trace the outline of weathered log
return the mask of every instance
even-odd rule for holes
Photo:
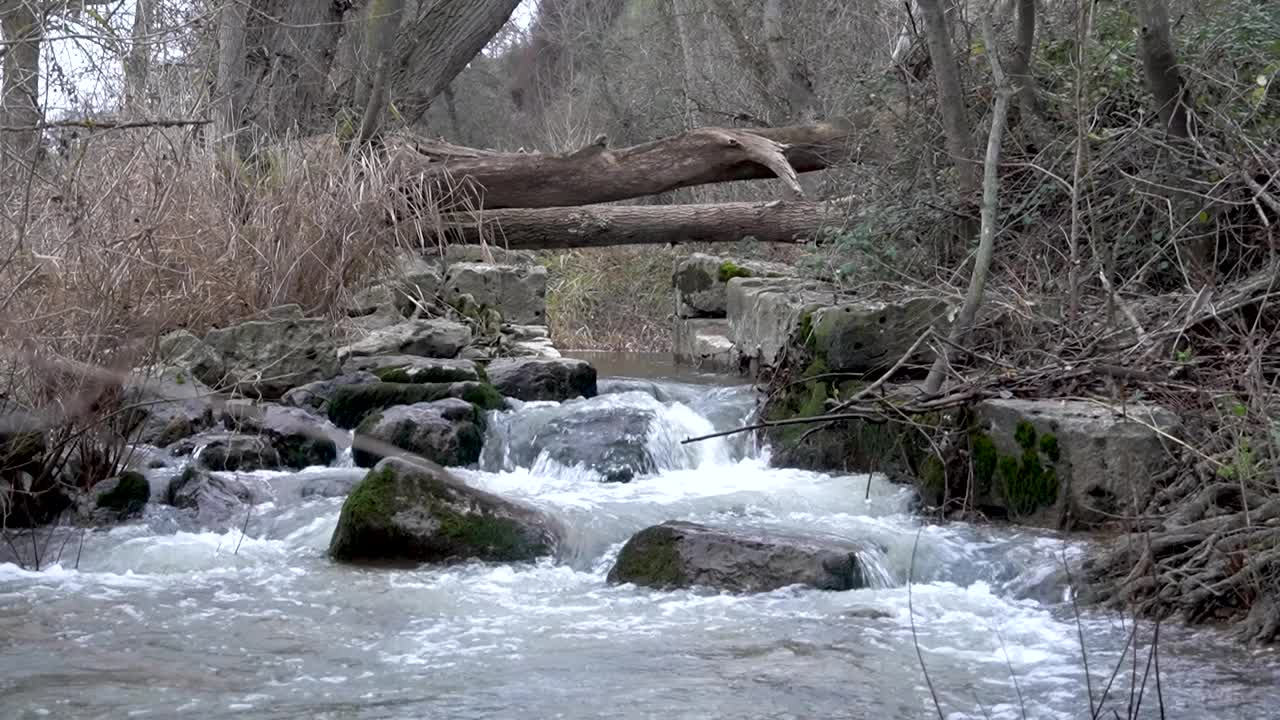
[[[606,205],[547,208],[489,210],[478,213],[450,213],[444,216],[451,242],[476,243],[481,241],[515,249],[550,249],[600,247],[633,244],[657,244],[691,242],[735,242],[749,236],[759,241],[788,243],[803,242],[813,237],[823,228],[838,228],[848,215],[848,202],[773,201],[761,203],[740,202],[736,203],[653,206],[626,206]]]
[[[739,180],[781,178],[792,195],[800,193],[794,174],[819,170],[850,159],[854,153],[854,127],[846,122],[759,129],[700,128],[632,147],[608,149],[604,137],[574,153],[562,154],[496,152],[462,147],[438,141],[426,141],[401,138],[393,150],[393,169],[413,195],[452,209],[548,208],[604,203],[658,194],[679,188]]]

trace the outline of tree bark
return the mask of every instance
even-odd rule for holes
[[[921,11],[938,93],[939,108],[942,115],[948,149],[956,168],[959,187],[966,200],[975,199],[978,189],[977,166],[973,158],[972,140],[957,61],[954,52],[949,31],[949,23],[940,0],[918,0],[918,6]]]
[[[701,128],[636,146],[612,150],[605,148],[604,139],[568,155],[487,152],[436,142],[402,145],[395,153],[396,171],[409,179],[420,195],[444,202],[447,208],[541,208],[601,203],[654,195],[680,188],[710,183],[781,177],[792,193],[798,193],[794,174],[820,170],[851,158],[854,129],[846,123],[824,123],[768,129]]]
[[[431,103],[484,47],[511,17],[521,0],[420,0],[418,11],[398,37],[395,54],[401,63],[390,76],[391,98],[408,125],[416,124],[425,114]]]
[[[155,0],[136,0],[129,51],[124,61],[125,89],[124,105],[127,112],[134,115],[142,114],[147,104],[147,85],[150,67],[151,47],[151,35],[154,22]]]
[[[1035,46],[1036,12],[1036,0],[1017,0],[1017,11],[1015,35],[1015,48],[1010,60],[1009,74],[1012,82],[1016,87],[1019,113],[1024,118],[1028,120],[1039,115],[1039,102],[1034,78],[1030,72],[1031,61]]]
[[[17,179],[22,168],[31,166],[38,160],[39,132],[37,127],[43,118],[39,101],[40,85],[40,47],[43,37],[43,27],[30,2],[0,2],[0,30],[7,49],[3,58],[3,79],[0,85],[0,125],[18,129],[3,131],[0,135],[0,182],[8,183]]]
[[[222,8],[219,19],[217,71],[215,85],[215,135],[228,163],[238,161],[246,155],[253,141],[243,123],[243,112],[246,59],[245,48],[246,40],[248,8],[242,2],[227,2]]]
[[[825,227],[839,227],[847,216],[847,200],[823,203],[774,201],[767,203],[731,203],[653,206],[598,206],[489,210],[479,213],[452,213],[444,216],[450,241],[475,244],[481,241],[514,249],[562,249],[601,247],[621,245],[702,242],[734,242],[750,237],[758,241],[790,243],[807,241]]]
[[[387,76],[392,59],[391,55],[402,19],[405,0],[375,0],[370,6],[370,15],[366,20],[368,59],[372,66],[365,74],[360,93],[357,97],[357,107],[364,107],[363,115],[357,139],[357,146],[362,147],[373,140],[379,132],[387,106]]]
[[[785,98],[790,111],[790,120],[797,121],[808,119],[816,105],[816,98],[809,75],[793,55],[792,46],[786,31],[784,20],[787,4],[785,0],[765,0],[763,20],[766,43],[774,71],[775,83],[781,95]]]
[[[768,106],[771,120],[775,122],[785,122],[786,110],[772,92],[773,83],[769,59],[747,36],[738,15],[741,11],[732,0],[713,0],[714,11],[733,43],[739,58],[739,62],[751,72],[761,97]]]
[[[692,32],[689,26],[691,11],[686,0],[670,0],[670,7],[682,58],[682,102],[686,129],[702,126],[702,119],[693,98],[696,70],[696,61],[694,56]]]
[[[1164,0],[1138,0],[1137,5],[1138,18],[1142,25],[1140,33],[1140,46],[1147,85],[1154,98],[1161,123],[1171,136],[1183,138],[1189,135],[1187,106],[1189,102],[1181,77],[1171,35],[1167,7]]]

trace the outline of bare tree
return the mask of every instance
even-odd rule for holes
[[[246,76],[246,43],[248,7],[242,2],[229,2],[224,4],[219,15],[218,38],[218,56],[214,98],[215,134],[218,144],[222,147],[225,160],[233,163],[244,157],[252,141],[243,123]]]
[[[4,126],[2,151],[4,156],[0,169],[0,177],[9,178],[17,177],[16,169],[22,163],[34,163],[39,142],[39,126],[43,115],[40,103],[40,48],[43,37],[42,19],[35,4],[21,0],[8,0],[0,5],[0,26],[6,46],[3,63],[3,82],[0,91],[0,125]]]
[[[396,37],[402,20],[405,0],[375,0],[370,7],[370,15],[366,22],[368,33],[367,37],[368,55],[373,64],[372,72],[367,73],[361,92],[357,97],[357,107],[364,107],[364,112],[357,139],[357,146],[363,146],[373,140],[380,127],[387,107],[387,79]]]
[[[765,0],[763,22],[767,46],[774,71],[776,84],[782,96],[786,98],[792,120],[810,119],[816,105],[816,98],[813,88],[813,82],[808,72],[794,54],[784,21],[788,5],[787,0]]]
[[[973,159],[972,140],[958,65],[951,40],[949,23],[940,0],[918,0],[918,6],[922,12],[926,36],[938,93],[938,102],[943,121],[948,149],[955,165],[958,183],[962,194],[967,201],[976,196],[978,185],[977,167]]]
[[[155,17],[155,0],[136,0],[135,5],[132,29],[128,53],[124,60],[125,91],[124,106],[129,113],[137,114],[144,109],[147,103],[147,86],[150,67],[152,36]]]

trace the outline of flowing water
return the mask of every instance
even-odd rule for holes
[[[922,662],[946,718],[1086,718],[1120,664],[1106,703],[1128,717],[1134,655],[1120,656],[1132,628],[1119,616],[1073,611],[1059,567],[1083,549],[1049,533],[959,524],[927,527],[912,516],[910,491],[873,477],[832,475],[768,467],[768,453],[739,436],[683,446],[680,439],[734,426],[747,418],[756,399],[750,389],[692,376],[664,380],[662,367],[631,364],[628,377],[602,380],[600,398],[563,404],[531,403],[492,418],[483,468],[457,471],[468,482],[539,507],[562,518],[570,533],[561,556],[528,565],[467,565],[409,570],[361,569],[333,564],[324,555],[343,498],[302,498],[296,488],[317,473],[360,473],[315,467],[300,474],[258,473],[276,499],[253,509],[246,531],[192,532],[175,510],[153,504],[142,522],[67,539],[60,562],[37,572],[0,564],[0,718],[937,718]],[[883,587],[838,593],[792,588],[743,597],[698,590],[666,592],[606,584],[606,574],[622,543],[637,529],[670,519],[837,534],[878,544]],[[1266,718],[1280,713],[1280,666],[1272,655],[1241,649],[1222,637],[1169,625],[1159,629],[1159,690],[1150,678],[1137,716],[1179,718]],[[634,411],[654,418],[641,442],[656,468],[626,484],[602,484],[593,472],[539,455],[520,464],[518,448],[531,425],[577,413]],[[1152,625],[1139,625],[1139,679],[1147,665]],[[1090,682],[1083,671],[1081,637],[1087,650]]]

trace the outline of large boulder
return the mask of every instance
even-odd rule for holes
[[[1155,489],[1155,479],[1173,463],[1169,438],[1178,436],[1181,422],[1174,414],[1158,406],[1133,403],[1111,408],[1106,403],[1077,400],[993,399],[975,405],[976,427],[971,436],[976,502],[990,510],[1004,512],[1023,523],[1070,529],[1091,528],[1132,516],[1145,507]]]
[[[486,370],[492,384],[503,395],[525,401],[561,401],[576,397],[594,397],[597,392],[597,374],[595,368],[584,360],[559,358],[504,358],[491,361]]]
[[[329,401],[328,418],[340,428],[355,428],[370,414],[393,406],[417,404],[451,398],[458,398],[475,405],[482,410],[493,410],[505,407],[506,401],[494,387],[486,383],[473,381],[464,381],[449,383],[395,383],[385,382],[340,388]]]
[[[507,322],[523,324],[544,324],[546,319],[545,302],[547,283],[547,269],[539,265],[516,266],[479,263],[456,263],[448,266],[444,288],[444,299],[452,304],[467,295],[482,307],[496,309]]]
[[[732,341],[728,339],[730,330],[728,321],[724,319],[704,318],[689,318],[677,317],[674,322],[673,345],[673,356],[676,363],[690,366],[712,372],[736,372],[739,366],[737,350]]]
[[[445,400],[392,407],[370,415],[361,422],[356,431],[361,440],[374,440],[379,446],[372,446],[358,442],[353,453],[356,464],[361,467],[371,467],[388,454],[396,454],[392,448],[408,452],[445,466],[460,466],[472,464],[479,459],[483,441],[483,416],[475,406],[463,400],[451,398]]]
[[[677,262],[673,276],[678,317],[688,318],[699,317],[724,318],[727,312],[727,285],[730,280],[737,278],[787,277],[793,275],[792,269],[786,265],[771,262],[729,259],[700,253],[694,253]]]
[[[73,502],[63,491],[56,476],[42,471],[49,452],[47,420],[9,406],[0,397],[0,517],[6,527],[31,527],[52,522]]]
[[[257,435],[265,438],[276,451],[283,466],[294,469],[329,465],[337,459],[339,445],[346,445],[346,435],[326,420],[302,409],[271,404],[259,405],[248,401],[235,400],[226,403],[220,416],[225,428],[236,433]]]
[[[630,583],[660,589],[688,588],[698,586],[739,593],[765,592],[792,585],[802,585],[824,590],[840,591],[870,587],[876,574],[868,568],[864,546],[844,540],[779,534],[760,530],[717,528],[686,522],[670,521],[640,531],[626,542],[608,576],[609,583]]]
[[[335,560],[349,562],[402,562],[451,563],[473,559],[502,562],[527,561],[556,553],[562,532],[556,523],[540,512],[463,484],[438,467],[399,458],[387,458],[378,463],[351,493],[343,505],[328,551]]]
[[[474,361],[462,358],[428,358],[409,355],[354,357],[347,360],[343,366],[344,372],[363,372],[372,374],[380,381],[409,383],[474,381],[483,379],[481,372]]]
[[[125,383],[122,395],[122,406],[126,409],[128,431],[137,442],[162,447],[191,436],[212,426],[214,422],[212,390],[193,376],[195,372],[176,368],[166,368],[154,376],[138,376]]]
[[[436,265],[420,257],[407,255],[398,258],[395,264],[391,276],[383,283],[391,292],[393,305],[402,316],[413,316],[420,307],[430,307],[435,304],[443,284],[442,273]]]
[[[262,503],[271,499],[270,490],[252,478],[215,474],[190,465],[183,473],[171,481],[165,494],[166,503],[175,507],[192,510],[199,526],[214,529],[221,529],[231,526],[236,519],[242,519],[247,511],[247,506]]]
[[[226,362],[217,351],[202,339],[185,329],[180,329],[166,334],[158,340],[158,351],[160,358],[174,368],[173,372],[185,369],[187,375],[209,386],[222,387],[226,374]]]
[[[868,373],[889,368],[905,354],[922,334],[931,328],[945,333],[949,318],[950,304],[939,298],[915,298],[902,301],[861,300],[818,309],[811,313],[812,346],[816,354],[823,358],[829,371]],[[927,344],[922,344],[913,357],[917,362],[930,362],[933,356]]]
[[[311,382],[333,378],[338,374],[338,363],[331,322],[325,318],[305,318],[297,306],[283,306],[266,313],[261,319],[251,320],[231,327],[211,330],[205,337],[205,343],[218,353],[224,365],[227,381],[234,390],[243,395],[268,399],[278,399],[291,388]],[[216,379],[201,377],[202,382],[218,387]]]
[[[578,467],[595,472],[604,482],[628,482],[637,476],[657,471],[657,462],[650,452],[647,441],[656,416],[654,409],[621,404],[588,401],[527,411],[516,418],[498,417],[495,422],[507,423],[514,419],[485,451],[484,467],[495,470],[534,466],[541,457],[565,467]]]
[[[309,383],[292,389],[281,398],[281,403],[287,406],[296,407],[311,411],[321,415],[327,415],[330,400],[341,387],[374,384],[380,382],[377,376],[368,372],[356,371],[346,372],[331,379]]]
[[[729,327],[729,338],[740,354],[757,366],[776,366],[792,336],[807,315],[820,308],[838,303],[843,295],[834,285],[818,282],[803,282],[795,280],[760,278],[732,278],[727,285],[727,300]]]
[[[453,358],[473,340],[471,330],[465,325],[447,320],[434,319],[430,320],[409,320],[369,333],[366,337],[339,350],[338,355],[347,363],[351,358],[396,355],[410,355],[437,358]]]

